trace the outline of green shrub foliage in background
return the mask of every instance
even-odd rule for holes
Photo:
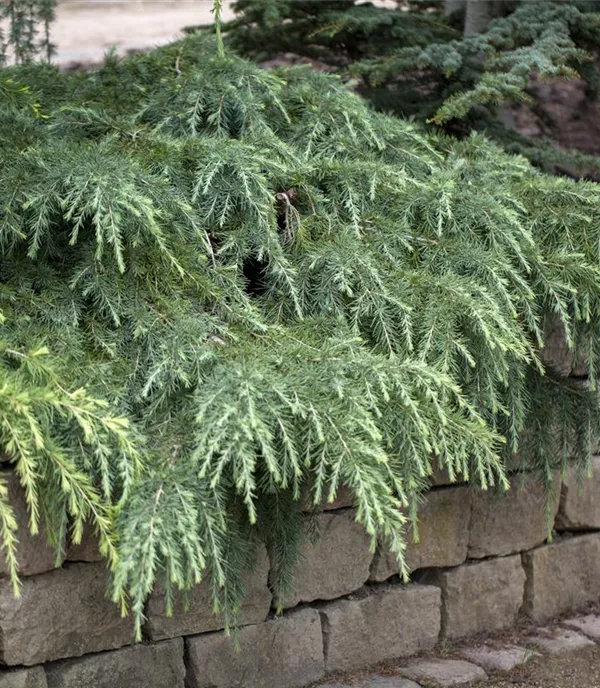
[[[600,173],[598,158],[563,150],[544,140],[534,140],[517,132],[498,118],[498,107],[513,103],[536,104],[529,84],[533,75],[539,80],[578,77],[585,78],[589,99],[597,98],[599,79],[596,61],[600,39],[600,3],[590,0],[510,0],[398,0],[396,8],[349,0],[235,0],[238,18],[227,26],[227,34],[236,51],[260,61],[290,53],[314,59],[357,79],[358,88],[378,109],[430,122],[462,136],[473,129],[485,133],[511,152],[523,154],[546,171],[558,166]],[[476,25],[468,19],[471,7],[488,16]]]
[[[475,134],[461,141],[424,134],[417,125],[375,112],[336,77],[297,67],[268,72],[232,55],[221,55],[211,40],[194,35],[183,42],[120,62],[112,57],[94,74],[61,74],[46,65],[27,65],[1,73],[0,296],[0,441],[26,487],[34,527],[43,522],[59,548],[69,527],[78,540],[85,519],[93,523],[112,567],[112,595],[142,620],[145,600],[157,579],[171,595],[206,578],[213,583],[215,609],[233,623],[243,594],[243,574],[259,541],[267,544],[275,570],[271,581],[278,601],[289,588],[308,508],[316,510],[345,486],[354,493],[357,517],[373,539],[389,545],[403,569],[404,527],[437,465],[484,488],[507,485],[505,463],[515,452],[547,482],[573,458],[585,469],[600,421],[594,387],[600,347],[600,187],[544,175]],[[592,383],[562,377],[544,366],[539,355],[546,315],[561,320],[576,356],[584,350]],[[0,495],[3,548],[14,564],[15,523],[4,493]]]
[[[49,61],[54,53],[55,47],[51,41],[51,26],[55,18],[56,0],[6,0],[0,8],[0,64],[4,64],[8,60],[20,64],[25,64],[39,58]]]

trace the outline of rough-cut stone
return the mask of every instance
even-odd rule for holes
[[[331,511],[353,507],[355,503],[354,497],[352,491],[345,486],[340,486],[333,502],[329,502],[326,494],[319,505],[314,505],[313,498],[309,491],[305,494],[302,500],[302,511],[309,513],[316,511]]]
[[[572,467],[563,481],[560,508],[556,520],[556,529],[561,530],[579,530],[600,529],[600,455],[592,458],[591,475],[582,482],[578,478],[576,470]]]
[[[564,620],[562,625],[578,630],[587,636],[596,640],[600,640],[600,616],[596,615],[587,615],[587,616]]]
[[[76,562],[97,562],[103,559],[99,549],[98,539],[90,523],[85,524],[81,542],[75,545],[72,541],[68,543],[66,560]]]
[[[544,362],[563,375],[572,375],[576,377],[585,377],[588,373],[588,368],[585,359],[585,350],[579,352],[580,356],[576,362],[573,353],[568,346],[565,334],[564,326],[557,315],[551,314],[546,317],[544,325],[545,335],[545,347],[540,350],[540,356]]]
[[[546,652],[550,654],[558,654],[578,650],[595,645],[593,641],[581,634],[575,631],[566,629],[547,629],[543,628],[538,630],[538,634],[529,638],[530,642]]]
[[[433,468],[430,478],[430,484],[434,487],[440,487],[460,484],[465,482],[464,475],[462,474],[455,474],[452,478],[446,466],[440,467],[438,463],[434,460],[432,468]]]
[[[138,645],[115,651],[86,656],[80,659],[57,662],[46,667],[48,688],[184,688],[185,672],[183,639],[175,639],[152,645]]]
[[[420,686],[411,680],[402,678],[394,677],[372,676],[363,683],[360,684],[360,688],[420,688]]]
[[[527,660],[528,654],[527,649],[514,645],[508,645],[499,647],[477,646],[464,648],[460,651],[460,655],[466,659],[489,671],[509,671],[519,665],[523,664]]]
[[[600,599],[600,534],[590,534],[560,541],[523,554],[523,561],[527,575],[524,611],[530,618],[539,622],[573,610]]]
[[[475,491],[472,500],[472,512],[468,554],[469,558],[483,558],[491,556],[501,556],[530,549],[544,542],[548,534],[548,514],[546,510],[547,499],[545,489],[533,475],[514,477],[511,481],[511,487],[508,491],[500,493],[495,491]],[[553,514],[557,513],[560,494],[560,480],[557,475],[554,482],[554,489],[552,495],[552,506]]]
[[[428,685],[440,686],[444,687],[457,685],[477,680],[483,680],[487,679],[487,675],[483,669],[475,665],[468,662],[457,660],[434,659],[430,660],[417,661],[407,667],[400,668],[398,671],[405,676]]]
[[[377,589],[363,599],[337,601],[325,606],[321,610],[325,640],[326,666],[328,672],[349,670],[400,657],[412,655],[420,651],[433,648],[437,643],[440,627],[440,591],[437,587],[420,585],[388,587],[382,590]]]
[[[177,597],[174,616],[167,616],[164,594],[155,591],[149,600],[146,611],[147,622],[144,627],[145,634],[152,640],[158,640],[219,630],[224,627],[222,616],[214,614],[212,602],[212,592],[210,582],[206,581],[195,588],[189,595],[187,601],[187,612],[183,597]],[[269,562],[266,550],[263,546],[259,551],[254,569],[248,573],[246,580],[247,592],[242,608],[239,621],[242,625],[255,624],[266,620],[271,606],[271,595],[268,585]]]
[[[0,671],[0,688],[47,688],[46,676],[43,667],[34,667],[29,669],[12,671]]]
[[[258,625],[242,627],[239,631],[239,651],[235,648],[232,639],[221,632],[186,638],[188,668],[186,688],[271,688],[299,688],[324,677],[323,641],[319,613],[312,609],[304,609]]]
[[[354,505],[354,498],[353,494],[349,488],[343,486],[338,489],[336,497],[333,502],[323,501],[323,509],[326,511],[336,510],[351,507]]]
[[[307,542],[303,549],[301,559],[295,574],[293,593],[284,601],[283,608],[291,608],[302,602],[308,602],[319,599],[330,600],[350,593],[359,589],[367,581],[373,556],[370,550],[370,540],[363,527],[355,521],[355,512],[350,509],[335,512],[325,513],[318,516],[319,538],[315,543]]]
[[[9,580],[0,580],[0,632],[2,639],[0,647],[0,660],[9,665],[32,665],[66,657],[75,657],[88,653],[114,649],[133,642],[132,618],[122,618],[119,607],[106,599],[107,573],[103,564],[72,564],[65,568],[40,575],[23,579],[20,598],[15,598]]]
[[[466,559],[468,546],[471,492],[467,487],[453,487],[429,492],[419,510],[419,542],[409,542],[405,554],[406,562],[410,571],[433,567],[451,567],[461,565]],[[398,566],[394,556],[385,549],[381,549],[376,554],[371,569],[370,580],[380,582],[398,574]]]
[[[34,575],[52,570],[62,563],[56,561],[56,551],[48,543],[43,534],[34,536],[30,533],[28,525],[29,515],[24,491],[21,486],[17,475],[11,471],[0,471],[0,480],[5,482],[8,490],[8,500],[14,511],[18,526],[17,537],[18,541],[17,554],[20,575],[25,576]],[[0,576],[8,573],[7,563],[3,552],[0,552]]]
[[[485,632],[507,628],[514,624],[522,604],[525,582],[525,574],[519,555],[470,564],[439,573],[436,578],[442,589],[443,611],[442,631],[445,638],[458,638]]]

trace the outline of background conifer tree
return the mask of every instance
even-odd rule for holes
[[[398,0],[398,10],[350,0],[307,1],[303,0],[237,0],[238,19],[230,24],[229,37],[235,49],[259,61],[290,53],[320,61],[349,78],[358,78],[357,88],[380,109],[423,120],[461,137],[473,130],[484,132],[508,150],[524,154],[545,170],[569,169],[598,174],[598,159],[558,147],[546,140],[533,140],[506,125],[499,115],[507,104],[533,102],[529,79],[582,78],[586,80],[588,99],[596,99],[598,83],[596,60],[600,39],[600,5],[596,2],[578,2],[574,0],[537,0],[445,2],[430,0]]]
[[[0,34],[0,65],[4,62],[10,54],[18,65],[29,62],[39,57],[49,62],[54,52],[54,46],[51,41],[51,25],[55,18],[55,10],[56,0],[7,0],[0,9],[0,20],[4,20],[5,32]]]

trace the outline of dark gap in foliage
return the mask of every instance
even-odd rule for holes
[[[267,273],[269,265],[268,261],[259,259],[257,256],[246,258],[243,264],[243,273],[245,280],[245,292],[251,296],[260,296],[264,294],[267,288]]]

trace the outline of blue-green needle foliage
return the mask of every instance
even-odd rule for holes
[[[112,595],[143,621],[144,603],[157,579],[171,596],[206,579],[213,585],[215,609],[233,623],[243,594],[243,574],[258,543],[266,542],[275,568],[271,581],[278,600],[288,591],[308,509],[317,509],[344,485],[354,493],[357,517],[373,539],[393,549],[403,570],[404,525],[438,464],[484,488],[507,485],[505,460],[516,452],[547,481],[572,458],[585,468],[599,422],[594,384],[600,346],[600,186],[545,176],[476,135],[462,141],[429,137],[404,120],[375,113],[337,78],[299,67],[270,73],[234,56],[220,56],[212,42],[195,35],[178,44],[120,62],[111,57],[97,73],[64,75],[46,66],[24,66],[1,75],[0,306],[3,316],[0,353],[1,441],[28,491],[33,527],[41,517],[59,547],[68,527],[79,537],[84,519],[92,521],[112,566]],[[570,345],[586,353],[593,385],[562,377],[545,368],[539,357],[547,314],[563,321]],[[3,546],[14,557],[14,517],[0,493]]]

